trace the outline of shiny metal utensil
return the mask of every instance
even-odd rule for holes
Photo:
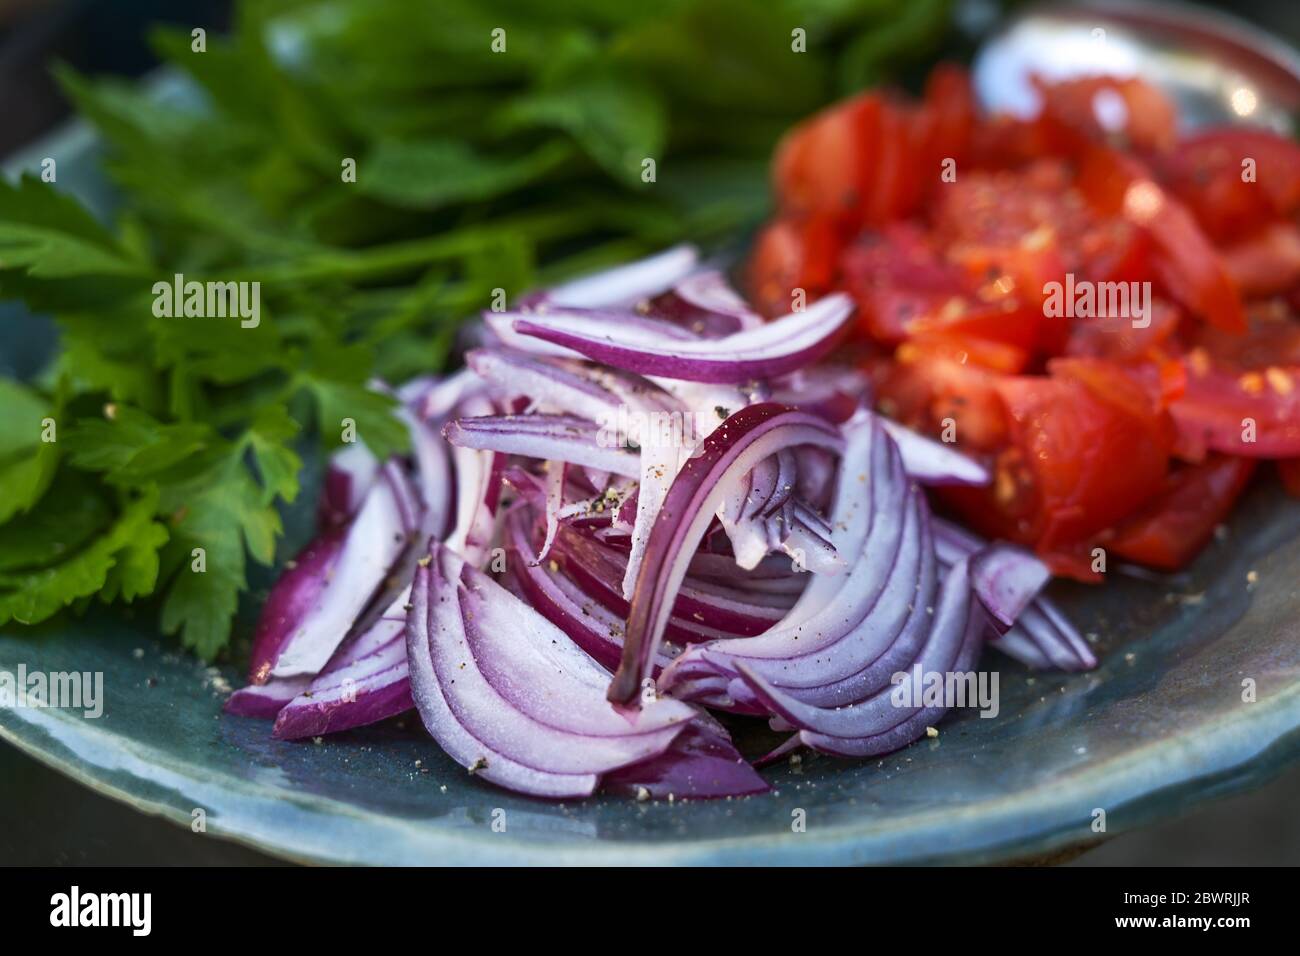
[[[1099,74],[1140,77],[1160,89],[1176,104],[1182,129],[1233,123],[1260,126],[1291,135],[1300,129],[1300,51],[1254,26],[1227,15],[1184,3],[1094,0],[1076,3],[1052,3],[1030,8],[1008,19],[982,46],[975,59],[972,82],[984,108],[1028,117],[1038,110],[1038,96],[1029,79],[1034,73],[1051,80]]]

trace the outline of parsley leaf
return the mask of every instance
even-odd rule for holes
[[[36,570],[0,573],[0,625],[11,620],[26,624],[39,623],[75,601],[102,592],[106,600],[120,599],[129,601],[154,589],[158,569],[157,552],[167,537],[166,529],[153,519],[157,504],[157,493],[130,501],[109,530],[63,562]]]

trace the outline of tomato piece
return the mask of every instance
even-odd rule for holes
[[[881,226],[911,214],[919,204],[925,183],[922,176],[918,176],[915,123],[911,111],[901,103],[886,101],[881,103],[878,113],[870,165],[865,171],[864,200],[860,221],[867,225]]]
[[[970,350],[979,350],[989,345],[1005,346],[1024,358],[1014,371],[1023,370],[1030,357],[1043,350],[1043,319],[1041,307],[1029,304],[1016,297],[1008,297],[995,301],[951,300],[943,309],[919,317],[908,324],[907,329],[912,339],[936,334],[967,343]]]
[[[1029,363],[1029,354],[1022,349],[993,340],[955,333],[950,329],[941,328],[933,331],[917,333],[906,343],[908,352],[915,352],[944,357],[963,365],[971,364],[981,369],[1008,374],[1017,374],[1023,372]]]
[[[1048,318],[1043,307],[1044,293],[1048,283],[1059,280],[1065,271],[1059,252],[1046,233],[1033,232],[1014,245],[963,245],[950,249],[949,256],[964,269],[973,283],[979,282],[976,303],[968,308],[961,321],[972,328],[972,333],[1020,347],[1028,351],[1052,355],[1062,352],[1068,336],[1068,321],[1062,317]]]
[[[1162,385],[1159,381],[1144,377],[1117,363],[1101,359],[1076,357],[1055,359],[1048,363],[1049,373],[1056,378],[1078,381],[1090,390],[1097,397],[1122,409],[1128,414],[1144,423],[1154,436],[1159,436],[1161,448],[1167,448],[1173,443],[1173,424],[1164,408]]]
[[[791,312],[793,289],[803,289],[809,302],[831,291],[837,276],[836,266],[842,242],[839,230],[834,223],[825,219],[811,218],[806,220],[786,219],[777,220],[764,228],[756,241],[748,266],[748,285],[751,299],[762,314],[772,318]]]
[[[979,530],[1034,546],[1041,553],[1066,552],[1122,519],[1161,490],[1167,469],[1167,449],[1149,414],[1133,412],[1127,405],[1102,398],[1081,381],[1066,377],[1003,376],[995,386],[1008,414],[1010,445],[998,457],[995,483],[988,489],[956,489],[943,495]]]
[[[1222,251],[1223,260],[1229,274],[1242,294],[1248,297],[1264,297],[1284,293],[1300,284],[1300,230],[1293,223],[1271,223],[1252,235],[1238,241]]]
[[[928,76],[923,93],[921,128],[922,153],[931,158],[953,157],[961,166],[969,154],[978,110],[973,89],[968,72],[959,65],[943,63],[935,67]]]
[[[1261,370],[1236,373],[1214,364],[1203,352],[1195,351],[1183,360],[1187,366],[1187,382],[1185,394],[1169,407],[1179,431],[1179,448],[1194,450],[1200,448],[1251,458],[1284,458],[1300,456],[1300,365],[1273,365]]]
[[[963,296],[966,291],[961,271],[942,260],[916,224],[899,223],[888,227],[878,234],[868,234],[844,252],[842,268],[846,288],[856,300],[863,329],[878,342],[896,344],[908,337],[908,324],[919,317],[940,309],[950,300]]]
[[[1042,126],[1035,120],[1024,120],[1005,115],[999,115],[985,119],[976,126],[971,139],[971,163],[977,170],[996,171],[1010,171],[1024,166],[1042,158],[1047,153]]]
[[[1290,217],[1300,209],[1300,144],[1263,129],[1222,129],[1205,131],[1180,140],[1177,149],[1158,163],[1162,181],[1188,206],[1206,231],[1217,239],[1232,239],[1255,230],[1265,223]]]
[[[1178,307],[1164,299],[1154,298],[1150,304],[1150,321],[1145,327],[1135,327],[1132,318],[1102,317],[1075,321],[1071,327],[1069,340],[1065,351],[1067,355],[1125,360],[1141,358],[1164,345],[1178,329],[1182,314]]]
[[[1148,234],[1125,220],[1105,218],[1097,221],[1078,232],[1076,242],[1078,264],[1075,271],[1081,276],[1095,282],[1130,282],[1141,281],[1150,277],[1152,243]]]
[[[773,164],[774,187],[782,214],[786,216],[811,216],[849,225],[858,224],[872,154],[879,140],[879,119],[883,99],[869,92],[830,106],[790,130],[778,145]]]
[[[1199,464],[1184,466],[1171,473],[1161,494],[1140,511],[1120,524],[1105,545],[1107,550],[1129,560],[1164,570],[1176,570],[1194,558],[1213,536],[1214,529],[1225,520],[1254,472],[1256,461],[1233,456],[1215,455]]]
[[[1065,156],[1092,142],[1103,142],[1121,135],[1134,147],[1144,150],[1167,151],[1174,145],[1176,137],[1176,111],[1171,101],[1155,87],[1140,79],[1097,75],[1047,83],[1037,78],[1035,82],[1043,102],[1038,121],[1044,132],[1044,147]]]
[[[906,343],[895,353],[895,360],[876,381],[878,404],[882,412],[924,433],[941,436],[951,421],[955,431],[956,445],[971,453],[995,452],[1004,447],[1008,439],[1008,423],[1004,407],[997,392],[999,375],[973,363],[964,345],[940,338]]]
[[[1300,314],[1281,301],[1252,302],[1247,315],[1247,332],[1243,335],[1233,335],[1211,327],[1200,326],[1185,337],[1190,352],[1204,353],[1203,359],[1196,356],[1188,355],[1202,364],[1204,359],[1212,359],[1215,366],[1234,372],[1246,372],[1264,369],[1271,365],[1300,365]]]
[[[1107,147],[1093,146],[1084,151],[1078,178],[1079,187],[1095,209],[1105,215],[1120,215],[1147,231],[1153,242],[1152,265],[1166,292],[1194,313],[1230,333],[1245,330],[1245,318],[1240,296],[1223,262],[1185,206],[1158,185],[1141,162]]]

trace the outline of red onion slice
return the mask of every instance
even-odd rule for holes
[[[514,509],[506,518],[507,545],[513,556],[511,566],[514,578],[526,600],[595,660],[612,673],[621,658],[625,619],[593,598],[561,573],[558,565],[529,561],[528,556],[533,546],[527,529],[531,521],[525,509]],[[665,644],[664,652],[655,659],[655,674],[670,663],[669,650],[676,650]]]
[[[546,498],[545,505],[545,517],[546,535],[537,557],[539,562],[545,559],[552,547],[559,527],[559,513],[564,504],[564,491],[566,480],[566,464],[552,461],[549,465],[545,481]]]
[[[413,697],[428,729],[449,753],[465,762],[481,776],[508,789],[548,796],[590,794],[601,774],[661,755],[695,715],[689,707],[670,700],[657,700],[636,711],[616,711],[600,695],[606,673],[537,612],[436,542],[427,561],[417,568],[407,635]]]
[[[925,724],[915,729],[915,718],[936,721],[945,709],[897,705],[897,698],[915,681],[916,675],[942,674],[965,669],[978,646],[978,630],[984,626],[983,609],[973,599],[965,561],[953,566],[945,581],[924,648],[909,671],[906,684],[889,688],[853,704],[829,708],[808,705],[766,681],[743,660],[735,664],[746,682],[775,714],[800,731],[800,739],[806,745],[830,753],[847,756],[861,756],[896,749],[923,733]],[[914,699],[922,699],[922,686],[916,686]]]
[[[684,279],[698,266],[698,253],[694,245],[682,244],[640,260],[575,279],[547,291],[531,299],[534,305],[550,304],[594,308],[616,306],[631,306],[663,292]]]
[[[681,340],[646,327],[644,323],[612,321],[609,317],[597,317],[574,310],[552,310],[544,314],[500,313],[495,320],[501,325],[510,320],[516,336],[527,336],[580,353],[604,364],[641,374],[716,384],[739,383],[782,375],[815,362],[830,350],[853,310],[852,300],[837,292],[800,311],[760,327],[715,340]]]
[[[1068,671],[1090,670],[1098,664],[1095,655],[1078,631],[1046,596],[1038,594],[1018,616],[1013,627],[989,642],[994,647],[1032,668],[1043,669],[1054,667]],[[936,519],[936,552],[943,565],[951,565],[965,557],[974,555],[990,546],[982,538],[963,528],[941,519]]]
[[[631,477],[640,475],[640,459],[636,453],[607,442],[607,434],[593,422],[572,416],[531,414],[522,415],[463,417],[449,422],[444,429],[444,436],[454,447],[518,455],[537,459],[560,461],[586,467],[592,467]]]
[[[405,642],[405,622],[385,616],[378,620],[357,641],[372,646],[368,651],[333,662],[277,714],[273,734],[277,739],[299,739],[333,733],[377,722],[404,712],[414,706],[410,693]],[[386,614],[396,610],[404,614],[410,591],[405,591]]]
[[[983,465],[943,443],[935,441],[891,420],[882,418],[882,425],[898,445],[907,473],[923,484],[931,486],[986,486],[992,481],[991,475]]]
[[[321,589],[313,605],[281,648],[268,674],[273,678],[312,676],[320,672],[377,591],[409,542],[415,516],[412,512],[415,495],[401,469],[385,467],[382,472],[384,478],[372,487],[354,521],[348,528],[327,583]]]
[[[235,691],[224,705],[224,710],[235,715],[261,719],[274,719],[283,707],[309,687],[311,677],[304,676],[295,678],[273,679],[264,684],[251,684]]]
[[[702,581],[692,586],[684,583],[675,599],[666,634],[674,640],[685,642],[712,640],[722,634],[729,636],[760,634],[781,618],[789,600],[783,595],[769,595],[765,601],[757,601],[742,592],[716,586],[710,591]],[[587,593],[614,612],[626,618],[631,606],[622,596],[616,583],[622,562],[618,554],[581,535],[566,529],[560,532],[557,550],[566,573]]]
[[[319,506],[320,521],[322,525],[335,525],[345,523],[356,514],[379,471],[379,463],[364,445],[358,443],[347,445],[330,455]]]
[[[713,719],[702,714],[661,756],[613,772],[604,777],[604,791],[642,798],[647,796],[656,799],[712,799],[766,793],[770,788],[758,773],[737,751],[725,729]]]
[[[583,374],[561,360],[547,359],[501,349],[476,349],[466,355],[466,363],[498,392],[509,397],[524,396],[533,404],[545,406],[548,410],[602,421],[616,417],[622,404],[619,397],[600,384],[594,375]]]
[[[703,336],[717,338],[763,324],[764,320],[761,315],[751,309],[722,273],[713,269],[706,269],[687,276],[649,304],[649,311],[656,315],[665,317]]]
[[[273,587],[262,609],[255,633],[248,677],[251,684],[258,685],[265,684],[285,645],[302,626],[307,617],[318,602],[331,577],[344,543],[344,530],[334,529],[326,532],[309,543],[289,564]]]
[[[496,529],[496,516],[505,457],[495,452],[454,445],[451,451],[456,482],[455,497],[456,504],[455,523],[444,543],[478,567],[485,561]],[[463,417],[482,417],[492,414],[493,404],[481,395],[473,394],[457,404],[451,413]]]
[[[694,550],[700,542],[724,496],[725,488],[718,485],[729,475],[743,474],[782,447],[809,444],[836,450],[843,448],[839,431],[818,418],[771,403],[759,403],[738,411],[705,441],[700,455],[688,461],[674,480],[647,543],[629,613],[623,660],[610,686],[609,700],[625,704],[633,700],[648,673]]]
[[[1015,546],[1000,543],[981,550],[970,559],[970,577],[976,594],[1001,632],[1009,629],[1051,578],[1051,574],[1046,565],[1033,554]]]

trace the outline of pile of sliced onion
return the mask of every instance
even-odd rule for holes
[[[1090,669],[1096,661],[1079,634],[1040,592],[1050,576],[1038,558],[1010,545],[989,543],[931,514],[922,485],[988,484],[988,471],[953,448],[873,415],[864,377],[821,363],[852,313],[848,300],[834,295],[768,324],[687,246],[524,298],[515,312],[489,313],[464,370],[444,380],[420,379],[396,389],[412,452],[380,463],[358,444],[333,455],[322,495],[319,534],[291,563],[269,596],[255,638],[249,682],[227,704],[232,713],[274,719],[274,736],[295,740],[363,726],[414,708],[440,747],[479,779],[536,797],[573,798],[603,790],[649,798],[714,798],[762,793],[768,787],[710,710],[763,719],[790,737],[763,761],[804,746],[846,758],[880,754],[908,745],[943,717],[944,707],[897,694],[900,679],[969,672],[987,642],[1032,667]]]

